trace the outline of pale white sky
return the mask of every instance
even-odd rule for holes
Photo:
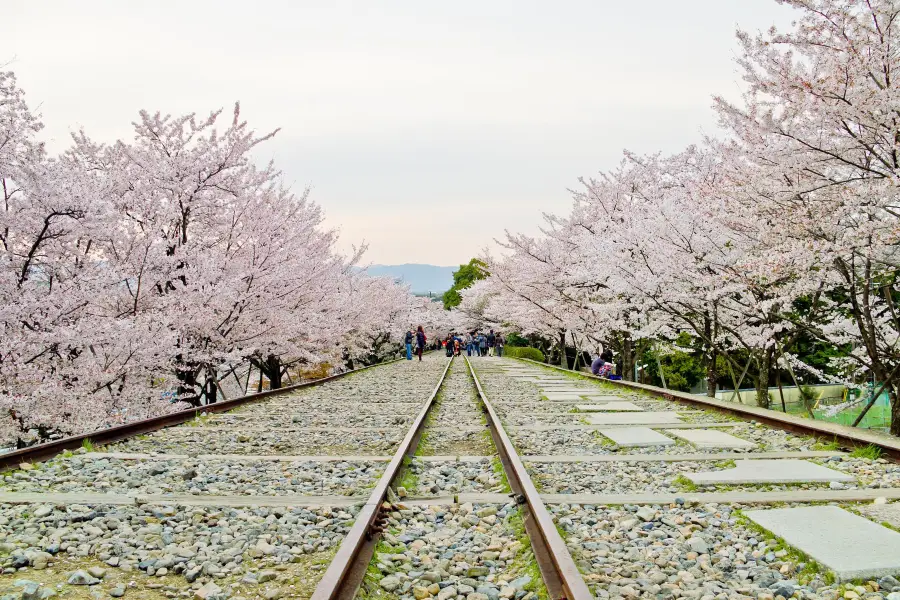
[[[259,130],[283,129],[259,157],[274,160],[295,187],[313,186],[313,198],[327,210],[329,224],[341,227],[343,244],[370,243],[369,262],[391,264],[419,261],[447,266],[464,262],[507,230],[535,232],[543,211],[565,213],[576,178],[614,167],[625,147],[639,152],[676,151],[716,128],[710,100],[713,94],[738,97],[740,82],[735,66],[735,25],[751,31],[790,24],[791,10],[770,0],[645,0],[641,3],[603,0],[421,2],[396,0],[362,2],[283,0],[80,1],[6,0],[0,25],[0,63],[15,71],[32,107],[40,108],[51,149],[64,148],[71,130],[82,125],[93,138],[105,141],[131,137],[131,124],[140,109],[202,113],[241,101],[244,116]]]

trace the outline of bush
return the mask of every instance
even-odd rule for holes
[[[506,338],[506,345],[509,347],[527,347],[529,343],[528,339],[524,337],[517,333],[510,333]]]
[[[527,347],[515,347],[505,346],[503,352],[504,356],[516,358],[525,358],[541,362],[545,362],[545,356],[541,351],[535,348]]]

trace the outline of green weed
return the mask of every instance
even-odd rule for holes
[[[672,481],[681,491],[690,492],[696,492],[699,488],[696,484],[682,474],[680,474]]]
[[[511,492],[511,488],[501,461],[498,457],[494,457],[492,461],[492,469],[495,475],[502,485],[502,492],[506,493]]]
[[[841,447],[836,438],[829,442],[818,440],[812,447],[813,450],[822,451],[837,451],[841,450]]]
[[[876,460],[882,456],[882,450],[880,447],[870,444],[868,446],[855,448],[851,453],[851,456],[855,458],[863,458],[872,460]]]

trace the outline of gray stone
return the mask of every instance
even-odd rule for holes
[[[100,579],[104,578],[106,574],[106,569],[98,566],[93,566],[88,569],[88,573],[93,577]]]
[[[121,597],[125,595],[126,588],[125,588],[124,584],[118,584],[110,590],[109,594],[113,597],[117,598]]]
[[[381,579],[379,583],[380,587],[384,589],[389,592],[393,591],[400,587],[400,580],[396,577],[392,576],[388,576]]]
[[[725,470],[684,474],[689,480],[698,485],[761,483],[851,482],[856,480],[851,475],[810,462],[802,460],[788,459],[784,460],[737,460],[734,468]]]
[[[809,507],[746,511],[744,515],[833,571],[839,580],[872,579],[900,573],[900,534],[835,506],[813,506]]]
[[[686,429],[682,430],[668,429],[667,433],[685,440],[700,448],[751,448],[756,447],[756,444],[739,438],[727,433],[716,430],[694,429]]]
[[[708,552],[708,546],[705,540],[698,536],[693,536],[685,542],[688,547],[694,552],[700,554],[704,554]]]
[[[598,425],[661,425],[682,423],[681,419],[676,411],[659,411],[657,412],[623,413],[597,414],[590,414],[585,417],[589,424]]]
[[[666,446],[674,444],[674,440],[658,432],[646,427],[623,427],[619,428],[599,429],[600,433],[622,447],[635,447]]]
[[[194,598],[197,600],[211,600],[220,596],[222,592],[222,588],[221,588],[213,582],[209,582],[195,591]]]
[[[636,514],[639,518],[645,522],[651,521],[655,518],[656,514],[655,510],[647,506],[644,506],[639,508]]]
[[[67,581],[71,585],[95,585],[101,583],[100,579],[92,576],[83,570],[78,570],[71,574]]]

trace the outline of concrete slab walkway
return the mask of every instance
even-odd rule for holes
[[[833,571],[840,581],[859,579],[876,579],[884,576],[900,574],[900,534],[836,506],[811,506],[807,507],[745,511],[745,516]]]
[[[687,441],[700,448],[755,448],[756,444],[724,432],[711,430],[675,431],[671,429],[666,432]]]
[[[675,441],[668,437],[647,427],[620,427],[618,428],[607,428],[598,430],[600,433],[622,447],[641,447],[666,446],[675,444]]]
[[[736,460],[734,468],[724,470],[693,473],[684,473],[685,477],[698,485],[739,484],[786,483],[809,483],[854,482],[855,478],[851,475],[810,462],[796,459],[774,460]]]
[[[615,414],[591,414],[586,416],[587,421],[591,424],[598,425],[662,425],[676,423],[684,423],[677,412],[671,411],[658,411],[656,412],[627,413]]]

